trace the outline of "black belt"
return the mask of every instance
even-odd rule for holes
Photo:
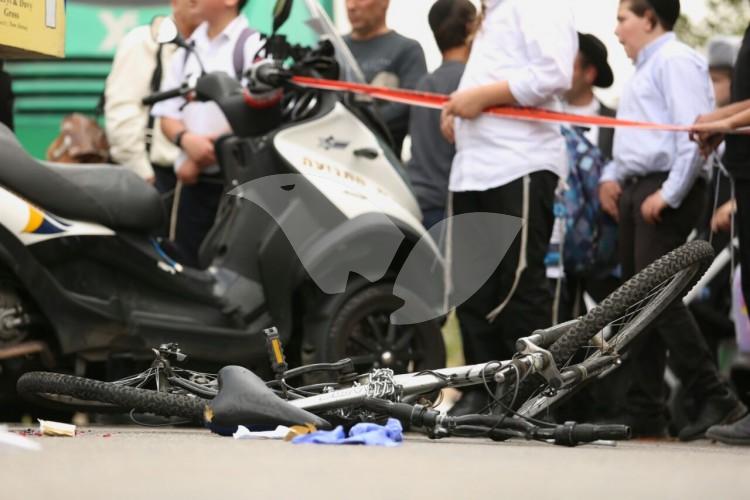
[[[622,182],[622,186],[631,186],[636,184],[641,181],[653,179],[664,181],[668,178],[670,172],[659,172],[638,176],[632,176],[625,178]],[[708,182],[704,177],[700,176],[695,181],[696,185],[700,183],[706,184]]]

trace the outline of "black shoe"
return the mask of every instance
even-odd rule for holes
[[[748,415],[730,425],[716,425],[709,428],[706,432],[706,437],[726,444],[737,445],[750,445],[750,415]]]
[[[710,427],[719,425],[730,424],[738,420],[747,414],[748,410],[746,406],[741,402],[731,393],[727,392],[726,395],[709,398],[702,407],[696,420],[682,429],[679,435],[680,441],[689,441],[704,438],[706,432]]]
[[[489,400],[487,392],[483,390],[471,389],[463,391],[461,399],[446,413],[451,416],[461,416],[483,412],[487,412]]]

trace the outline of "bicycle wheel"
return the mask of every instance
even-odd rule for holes
[[[18,379],[17,392],[24,397],[29,397],[33,400],[56,403],[69,409],[101,413],[126,412],[133,410],[140,413],[149,413],[166,417],[179,417],[202,423],[204,409],[207,401],[201,398],[155,391],[62,374],[43,372],[29,372]]]
[[[621,353],[634,338],[646,329],[670,305],[681,298],[689,287],[696,283],[705,267],[714,255],[711,245],[704,241],[692,241],[662,257],[635,275],[584,316],[579,319],[574,326],[550,346],[549,350],[560,369],[568,365],[575,354],[579,356],[583,347],[583,360],[591,360],[604,354],[602,347],[591,346],[591,340],[601,332],[609,331],[612,336],[603,335],[608,347],[606,354]],[[533,417],[573,394],[583,384],[579,383],[549,394],[548,387],[537,378],[525,381],[519,389],[517,401],[524,401],[518,410],[521,415]]]

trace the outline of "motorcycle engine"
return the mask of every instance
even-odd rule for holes
[[[28,318],[22,306],[22,302],[20,297],[13,289],[0,283],[0,349],[12,346],[17,344],[24,340],[28,334],[26,327],[28,323]]]

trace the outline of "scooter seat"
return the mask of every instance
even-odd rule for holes
[[[42,208],[63,218],[101,224],[110,228],[145,232],[162,227],[165,220],[164,208],[159,195],[155,188],[129,170],[117,165],[66,165],[40,162],[29,155],[8,128],[0,123],[0,185]]]

